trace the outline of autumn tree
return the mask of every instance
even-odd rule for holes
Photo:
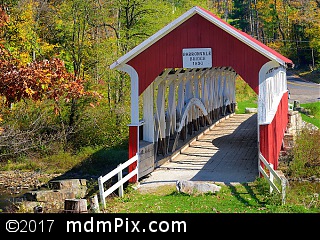
[[[13,104],[16,104],[23,100],[27,100],[29,99],[35,102],[39,102],[47,100],[51,100],[53,103],[56,115],[61,116],[61,102],[65,102],[67,103],[74,99],[79,99],[87,96],[93,99],[100,96],[96,92],[90,91],[86,91],[84,85],[85,81],[81,78],[69,73],[66,69],[63,61],[57,58],[53,58],[48,60],[34,61],[27,64],[21,63],[21,61],[13,56],[5,47],[4,45],[0,44],[0,96],[5,99],[3,101],[6,105],[8,109],[13,109]],[[2,9],[0,12],[0,26],[3,27],[8,23],[8,17]],[[68,132],[72,132],[72,129],[67,129]],[[0,145],[0,156],[1,154],[1,143]],[[13,145],[18,146],[19,142]],[[3,132],[4,128],[1,128],[1,132]],[[11,136],[6,135],[6,139]],[[67,132],[64,135],[66,139]],[[7,144],[3,146],[8,146]]]
[[[232,19],[231,24],[235,26],[241,30],[246,32],[257,39],[292,59],[296,65],[306,65],[310,64],[315,65],[319,58],[319,5],[319,1],[313,0],[304,1],[288,0],[249,0],[241,1],[235,0],[230,16]]]

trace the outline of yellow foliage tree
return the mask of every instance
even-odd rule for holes
[[[5,40],[8,44],[8,48],[10,52],[13,56],[19,60],[22,65],[25,65],[33,61],[45,59],[49,54],[46,53],[52,52],[55,46],[48,43],[44,41],[39,37],[38,32],[39,25],[37,15],[39,15],[38,9],[39,2],[30,0],[26,0],[17,7],[11,9],[12,13],[8,22],[5,28]]]

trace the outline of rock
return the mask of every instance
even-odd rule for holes
[[[245,109],[245,113],[257,113],[257,108],[250,108],[246,107]]]
[[[214,193],[220,191],[221,187],[215,184],[207,182],[199,182],[183,180],[178,180],[176,183],[176,188],[178,192],[181,192],[189,194],[195,194]]]
[[[85,179],[65,179],[61,180],[54,180],[49,182],[50,189],[44,189],[29,191],[24,194],[25,199],[28,201],[41,202],[45,208],[48,204],[47,203],[55,204],[55,206],[59,206],[60,211],[62,209],[65,199],[69,199],[84,198],[86,195],[87,188]]]
[[[35,206],[33,209],[35,214],[36,213],[43,213],[43,207],[40,205]]]

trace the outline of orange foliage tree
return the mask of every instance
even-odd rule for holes
[[[66,102],[73,98],[78,98],[85,95],[92,94],[91,92],[85,91],[82,79],[77,78],[73,75],[67,72],[67,71],[62,60],[58,59],[45,60],[31,63],[26,66],[20,66],[18,60],[14,59],[4,47],[3,45],[0,45],[0,95],[5,97],[7,105],[9,106],[13,103],[18,102],[22,99],[42,100],[43,98],[51,99],[57,102],[63,97]]]
[[[56,103],[61,100],[62,96],[67,103],[72,99],[76,99],[86,95],[92,95],[99,96],[96,92],[85,91],[83,84],[84,80],[77,77],[67,71],[62,60],[55,58],[49,60],[45,60],[32,62],[26,65],[22,65],[18,59],[14,58],[4,46],[0,43],[0,96],[4,96],[7,106],[11,106],[12,103],[16,103],[23,99],[41,100],[45,99],[52,99]],[[0,28],[6,25],[9,18],[0,7]],[[56,104],[56,112],[58,109]]]

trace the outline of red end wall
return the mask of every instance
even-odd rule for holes
[[[213,67],[232,67],[250,86],[258,95],[259,83],[258,78],[261,67],[270,60],[258,52],[215,25],[210,22],[199,15],[194,15],[189,19],[171,32],[152,44],[152,45],[129,61],[128,65],[132,66],[137,72],[139,76],[139,96],[165,68],[183,68],[182,55],[183,48],[212,48],[212,61]]]
[[[276,114],[271,124],[265,125],[259,125],[260,133],[260,151],[265,158],[266,158],[269,163],[273,164],[275,171],[278,166],[278,160],[280,152],[282,146],[282,142],[287,125],[288,121],[288,92],[283,95],[283,96],[278,107]]]

